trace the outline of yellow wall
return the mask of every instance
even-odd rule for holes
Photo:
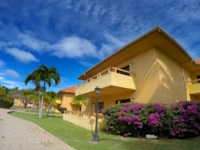
[[[191,72],[192,81],[193,80],[197,80],[196,76],[199,75],[200,75],[200,69],[199,71]]]
[[[130,66],[130,70],[136,74],[136,91],[128,92],[119,94],[117,93],[113,95],[102,97],[100,93],[99,102],[104,102],[104,109],[110,106],[116,104],[116,100],[129,99],[134,98],[134,102],[141,103],[151,103],[155,102],[168,103],[172,103],[185,100],[185,95],[184,81],[182,73],[180,64],[178,63],[167,55],[160,51],[155,48],[150,49],[145,51],[136,56],[131,58],[126,61],[115,66],[115,67],[122,68],[132,63],[134,65]],[[93,97],[92,102],[92,111],[95,111],[95,100]],[[103,91],[104,89],[100,90]]]
[[[85,100],[85,104],[82,104],[82,110],[80,111],[85,112],[91,112],[92,102],[91,104],[91,100],[92,99],[88,98]]]
[[[185,87],[186,85],[185,89],[186,88],[185,94],[187,94],[187,100],[189,101],[193,99],[193,96],[189,94],[189,90],[188,86],[190,83],[188,82],[192,80],[191,72],[187,71],[189,70],[184,69],[185,81]],[[182,67],[184,68],[184,66]]]
[[[16,99],[14,99],[14,105],[17,106],[24,106],[24,104],[20,101],[22,100]]]
[[[192,101],[196,101],[200,102],[200,93],[199,84],[196,84],[188,83],[188,81],[196,80],[197,79],[196,76],[199,75],[200,75],[200,71],[190,72],[189,73],[186,69],[185,72],[186,72],[185,75],[187,78],[187,89],[188,93],[187,91],[188,97],[189,102],[190,100]],[[190,93],[194,93],[196,92],[199,91],[199,93],[192,95],[194,94],[188,94]],[[189,89],[190,86],[190,91]]]
[[[111,95],[103,97],[100,95],[98,101],[99,102],[104,102],[104,109],[114,105],[116,105],[116,101],[119,100],[126,99],[130,99],[130,97],[131,97],[133,93],[131,92],[127,92],[122,94],[118,94],[116,93],[115,95]],[[92,98],[92,107],[91,112],[95,112],[96,110],[96,98]]]
[[[95,130],[95,119],[91,119],[93,118],[89,119],[84,117],[80,117],[67,114],[63,114],[63,120],[68,121],[77,125],[88,130],[93,131]],[[99,130],[104,130],[106,127],[106,120],[104,119],[98,119],[98,126]]]
[[[78,111],[78,106],[76,105],[72,105],[71,106],[70,101],[71,103],[74,97],[74,94],[72,93],[64,93],[63,95],[62,93],[61,106],[62,107],[68,108],[66,109],[69,111]]]
[[[178,62],[171,58],[167,55],[163,53],[159,50],[156,51],[157,57],[157,61],[159,65],[159,69],[160,85],[158,89],[158,98],[161,99],[162,102],[167,103],[172,103],[180,101],[184,101],[187,99],[185,93],[184,81],[183,74],[181,69],[181,65]]]
[[[136,74],[135,80],[136,78],[136,91],[133,90],[128,92],[116,92],[114,95],[102,96],[100,92],[99,98],[99,102],[104,102],[104,108],[111,106],[116,104],[116,100],[130,99],[134,97],[134,102],[141,103],[152,103],[156,102],[165,103],[174,103],[179,101],[194,100],[200,99],[200,95],[190,95],[188,91],[188,81],[196,79],[196,75],[200,75],[200,71],[192,72],[192,73],[184,69],[185,81],[184,80],[183,73],[181,68],[181,64],[180,64],[174,59],[160,50],[156,47],[154,47],[140,53],[140,54],[131,57],[125,61],[113,67],[122,68],[130,64],[132,64],[130,67],[130,71]],[[94,113],[96,109],[95,106],[96,100],[93,96],[91,104],[92,106],[90,110]],[[104,88],[100,91],[103,92]],[[186,87],[187,93],[185,90]]]
[[[63,107],[67,108],[68,111],[78,111],[79,105],[72,105],[71,106],[70,101],[71,103],[75,95],[74,93],[65,93],[61,95],[58,96],[62,96],[61,103],[61,107]],[[87,111],[89,112],[91,107],[90,103],[90,99],[86,99],[85,103],[87,104],[82,104],[81,107],[82,107],[81,110],[82,111],[86,112]]]

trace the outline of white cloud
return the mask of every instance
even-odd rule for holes
[[[87,55],[92,56],[94,57],[96,54],[96,47],[89,41],[88,40],[77,37],[73,36],[75,37],[67,37],[63,39],[57,43],[52,45],[50,48],[53,50],[52,55],[54,55],[62,58],[63,57],[75,58],[76,57],[82,57]]]
[[[50,45],[46,42],[39,40],[32,36],[28,34],[22,34],[18,35],[18,37],[21,41],[22,44],[30,48],[31,50],[39,52],[43,52],[45,48],[49,46]]]
[[[5,62],[4,61],[0,59],[0,68],[3,68],[5,66]]]
[[[29,52],[23,51],[24,50],[20,50],[17,48],[8,48],[7,47],[6,52],[13,56],[17,59],[23,63],[36,62],[40,61],[33,55]]]
[[[3,78],[5,77],[0,76],[0,84],[5,86],[9,88],[19,87],[24,85],[25,84],[17,81],[15,81],[10,80]]]
[[[113,44],[117,46],[118,47],[120,47],[124,45],[125,43],[118,39],[112,35],[108,33],[104,33],[106,34],[104,35],[107,40],[108,41]]]
[[[5,71],[4,69],[4,73],[9,76],[15,78],[19,78],[21,76],[15,71],[10,69],[6,69]]]
[[[89,68],[93,66],[94,65],[84,61],[78,61],[80,64],[84,66]]]

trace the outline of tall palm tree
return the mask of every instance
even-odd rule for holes
[[[41,88],[39,88],[42,95],[42,97],[39,109],[39,118],[42,118],[42,109],[44,98],[44,94],[46,87],[46,85],[51,86],[53,81],[54,81],[55,86],[57,86],[60,82],[60,76],[55,67],[52,67],[48,68],[47,66],[43,65],[41,65],[30,74],[29,74],[25,80],[25,84],[26,84],[30,81],[32,81],[36,87],[36,88],[41,87],[42,87],[42,91]],[[41,86],[42,85],[44,86]]]

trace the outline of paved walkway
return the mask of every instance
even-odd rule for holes
[[[37,125],[28,121],[17,118],[8,114],[7,113],[12,110],[7,109],[4,109],[0,108],[0,150],[57,150],[55,149],[62,150],[76,150],[65,143],[53,135],[43,129]]]

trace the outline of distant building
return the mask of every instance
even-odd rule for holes
[[[84,102],[77,103],[73,103],[73,100],[75,95],[76,87],[74,86],[72,87],[65,88],[61,90],[57,93],[59,98],[61,101],[60,107],[64,107],[68,110],[66,111],[87,111],[87,103],[88,103],[86,99]]]

